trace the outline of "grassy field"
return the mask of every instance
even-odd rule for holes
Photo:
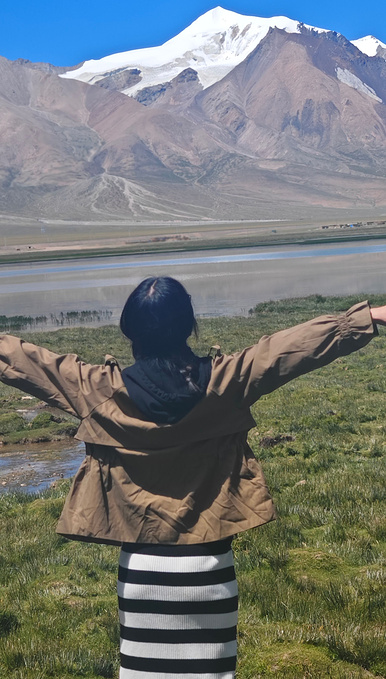
[[[386,676],[384,612],[385,608],[385,450],[386,334],[381,330],[380,337],[355,355],[337,360],[333,365],[301,378],[260,401],[252,408],[258,426],[249,434],[253,450],[262,463],[278,509],[278,521],[238,536],[234,545],[240,592],[239,659],[236,679],[372,679]],[[5,679],[63,679],[117,677],[119,632],[115,594],[118,548],[69,542],[53,532],[70,482],[65,481],[41,495],[9,494],[0,495],[1,534],[0,555],[0,676]],[[195,348],[203,354],[211,344],[220,342],[226,353],[255,342],[259,336],[322,313],[344,309],[357,299],[317,297],[258,305],[249,318],[201,320],[200,336]],[[128,345],[115,327],[96,328],[73,328],[27,336],[59,352],[77,351],[86,361],[101,362],[104,353],[112,353],[125,364],[131,361]],[[9,414],[17,407],[19,395],[2,385],[0,393],[2,408]]]

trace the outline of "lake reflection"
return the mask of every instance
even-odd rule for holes
[[[385,291],[386,241],[370,242],[350,244],[268,248],[252,248],[197,252],[96,258],[53,263],[40,263],[0,266],[1,313],[8,316],[17,314],[37,316],[42,314],[99,309],[112,311],[112,322],[117,322],[124,302],[131,290],[144,278],[150,275],[173,275],[184,283],[192,295],[197,315],[245,315],[252,306],[261,301],[320,293],[324,295],[381,292]]]

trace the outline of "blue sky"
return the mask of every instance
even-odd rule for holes
[[[36,61],[47,61],[57,65],[75,65],[81,61],[135,48],[159,45],[175,35],[206,11],[220,4],[225,8],[242,14],[267,17],[278,15],[284,15],[308,24],[341,32],[350,40],[372,34],[386,43],[386,0],[374,0],[368,3],[361,0],[323,0],[314,3],[310,0],[234,0],[230,2],[210,2],[206,0],[146,0],[141,3],[125,0],[67,0],[57,4],[52,0],[0,0],[0,55],[12,60],[20,57]]]

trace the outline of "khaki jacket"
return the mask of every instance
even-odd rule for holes
[[[322,316],[308,322],[263,338],[255,345],[233,355],[221,355],[214,358],[212,372],[206,396],[178,423],[160,425],[144,420],[126,390],[116,361],[110,357],[104,365],[87,365],[74,355],[61,356],[8,335],[2,337],[0,343],[0,380],[14,386],[78,417],[81,421],[76,437],[86,443],[86,457],[75,477],[56,530],[69,538],[116,544],[127,542],[184,544],[216,541],[275,519],[275,510],[261,469],[247,443],[247,433],[255,424],[249,407],[261,397],[300,375],[327,364],[339,356],[348,354],[366,345],[376,332],[371,319],[368,303],[357,304],[342,316]]]

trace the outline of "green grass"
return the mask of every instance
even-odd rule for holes
[[[10,333],[25,331],[40,330],[50,326],[55,328],[85,324],[108,322],[111,318],[112,312],[108,310],[85,310],[81,311],[73,311],[61,312],[57,315],[52,313],[48,316],[44,315],[34,316],[30,316],[20,315],[8,317],[0,314],[0,331]]]
[[[386,676],[385,639],[384,630],[386,533],[385,510],[385,447],[386,335],[381,330],[380,337],[363,350],[301,378],[259,401],[252,410],[258,426],[250,434],[250,444],[262,463],[280,515],[278,521],[239,535],[233,543],[240,590],[239,658],[237,679],[372,679]],[[115,592],[118,548],[68,542],[53,532],[69,483],[65,481],[41,495],[3,494],[0,498],[1,531],[0,550],[0,677],[25,679],[118,677],[118,628]],[[316,314],[344,309],[357,299],[316,297],[259,305],[248,319],[206,319],[201,322],[197,350],[204,353],[209,345],[219,342],[226,353],[255,342],[260,335],[302,321]],[[73,328],[29,337],[59,352],[75,351],[88,361],[102,361],[101,351],[114,354],[124,365],[131,361],[129,347],[116,328]],[[1,385],[0,400],[9,415],[19,404],[17,393]],[[374,305],[382,301],[372,297]]]
[[[60,441],[75,435],[79,423],[77,419],[68,415],[62,416],[54,415],[49,412],[42,412],[37,415],[29,422],[16,412],[14,412],[14,406],[3,401],[0,412],[0,441],[2,445],[11,444],[35,443],[53,441]],[[15,404],[25,406],[24,402],[19,403],[17,399]],[[36,398],[33,403],[38,403]]]

